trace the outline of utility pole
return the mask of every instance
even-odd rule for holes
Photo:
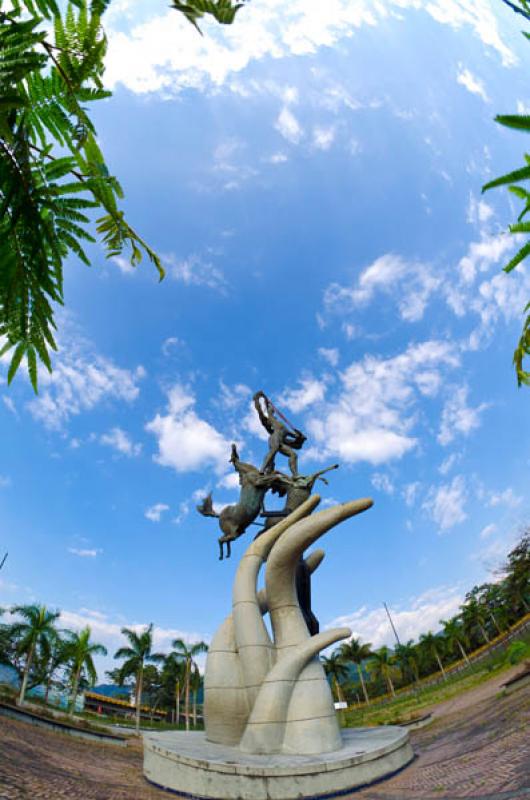
[[[398,645],[399,646],[401,646],[400,640],[395,627],[391,616],[388,608],[386,602],[383,602],[383,605],[387,614],[388,618]]]

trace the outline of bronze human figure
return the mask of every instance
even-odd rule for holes
[[[327,482],[323,475],[339,465],[335,465],[308,475],[299,475],[296,450],[301,448],[306,440],[305,435],[293,426],[272,403],[263,392],[259,391],[254,396],[254,404],[260,420],[269,434],[269,450],[260,469],[240,460],[235,443],[232,447],[230,461],[239,476],[240,496],[237,503],[227,506],[218,514],[214,509],[211,491],[196,508],[202,515],[217,518],[222,532],[219,538],[220,560],[231,556],[231,542],[241,536],[256,519],[261,511],[266,520],[262,530],[267,530],[280,519],[288,515],[302,504],[310,495],[317,479]],[[284,508],[278,511],[265,512],[263,508],[265,495],[269,491],[286,498]],[[318,628],[318,622],[315,618],[311,619],[309,583],[304,591],[299,578],[299,593],[305,591],[307,598],[301,603],[309,628]],[[288,457],[291,475],[275,471],[275,457],[279,453]]]
[[[300,449],[306,440],[306,436],[298,429],[289,430],[287,426],[274,414],[275,410],[271,402],[262,391],[258,391],[253,398],[255,407],[261,423],[269,434],[269,449],[261,468],[261,473],[269,473],[274,471],[276,454],[280,453],[288,458],[291,474],[295,477],[298,473],[297,454],[293,451]],[[263,408],[263,400],[265,405]]]

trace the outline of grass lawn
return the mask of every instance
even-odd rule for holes
[[[452,699],[465,692],[514,667],[506,657],[506,653],[492,656],[480,664],[472,665],[464,671],[454,676],[448,676],[447,680],[435,685],[424,687],[420,686],[415,694],[410,694],[404,697],[398,697],[394,700],[378,703],[377,698],[367,706],[363,704],[359,707],[350,708],[342,713],[342,724],[346,727],[360,727],[387,724],[396,724],[420,717],[432,706],[444,701]]]
[[[91,722],[96,722],[101,727],[113,725],[129,729],[134,730],[136,726],[135,720],[126,718],[119,716],[114,717],[110,716],[104,716],[87,712],[82,712],[79,716]],[[181,721],[178,725],[163,721],[153,721],[142,719],[140,725],[142,730],[166,731],[169,730],[186,730],[185,722]],[[196,728],[190,719],[190,731],[204,729],[201,721],[198,721]]]

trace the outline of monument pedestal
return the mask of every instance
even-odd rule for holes
[[[408,732],[399,727],[382,726],[342,730],[343,746],[340,750],[317,755],[295,755],[281,754],[261,755],[244,753],[238,748],[207,742],[204,732],[169,732],[144,735],[144,775],[151,783],[187,797],[209,800],[296,800],[323,797],[357,788],[393,774],[409,763],[414,758]]]

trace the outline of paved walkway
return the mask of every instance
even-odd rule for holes
[[[414,763],[392,778],[349,795],[352,800],[454,800],[471,797],[486,800],[530,800],[530,689],[522,689],[506,697],[497,698],[499,678],[458,699],[439,706],[439,715],[430,727],[411,733],[417,757]],[[122,748],[90,743],[46,731],[18,721],[0,718],[0,800],[168,800],[171,795],[149,786],[142,777],[142,753],[138,743]]]
[[[438,715],[430,726],[412,733],[413,746],[418,757],[412,765],[393,778],[349,796],[358,800],[442,800],[473,797],[494,800],[508,800],[512,798],[524,798],[530,800],[530,690],[522,689],[508,696],[500,698],[487,691],[488,697],[472,705],[455,702],[455,711],[448,710],[453,701],[447,702],[443,715],[438,708]]]

